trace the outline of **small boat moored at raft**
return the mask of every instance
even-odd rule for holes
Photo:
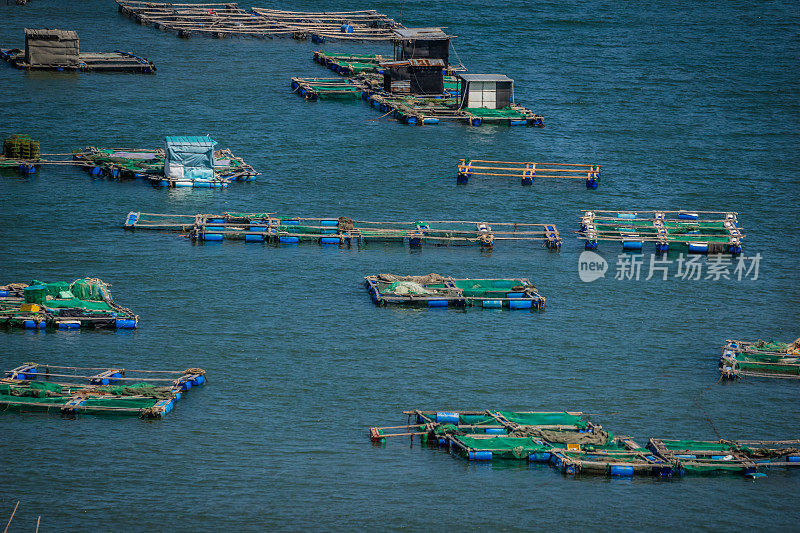
[[[19,70],[30,70],[112,72],[120,72],[153,74],[157,69],[152,62],[133,53],[120,51],[97,53],[79,51],[79,40],[76,32],[56,29],[29,29],[25,28],[25,49],[0,49],[0,58]]]
[[[691,254],[723,254],[739,255],[742,251],[742,245],[745,235],[739,227],[736,212],[692,211],[630,211],[584,210],[580,222],[579,239],[585,240],[585,249],[592,250],[597,249],[599,241],[616,241],[621,243],[623,251],[642,251],[644,243],[655,243],[655,252],[660,253],[677,250]]]
[[[800,466],[800,440],[770,441],[672,441],[651,439],[645,448],[629,437],[617,436],[590,422],[579,412],[453,411],[432,411],[411,410],[402,412],[409,417],[407,425],[370,428],[370,441],[384,445],[389,437],[409,437],[413,445],[415,435],[423,445],[446,448],[450,453],[475,462],[489,462],[499,460],[514,460],[532,463],[547,463],[567,475],[600,475],[614,477],[627,477],[642,475],[662,477],[718,473],[734,473],[753,478],[766,476],[758,468]]]
[[[478,306],[486,309],[545,310],[545,298],[539,294],[536,288],[527,278],[505,279],[459,279],[432,274],[424,276],[399,276],[391,274],[380,274],[365,277],[365,286],[373,302],[378,306],[399,305],[437,308]]]
[[[33,363],[26,363],[4,373],[5,377],[0,380],[0,411],[57,413],[71,418],[80,415],[111,416],[137,416],[141,418],[162,418],[172,411],[175,405],[188,390],[206,383],[205,370],[192,368],[181,371],[132,370],[119,367],[113,368],[92,368]]]
[[[70,282],[53,282],[49,283],[35,280],[29,283],[14,283],[0,287],[0,324],[8,327],[35,330],[72,330],[84,328],[101,329],[137,329],[139,317],[130,310],[117,304],[112,298],[107,284],[101,280],[93,278],[83,278]]]
[[[720,358],[718,366],[723,379],[733,380],[743,376],[777,378],[800,379],[800,338],[791,343],[758,340],[754,342],[727,340]]]
[[[363,245],[376,242],[406,244],[413,247],[424,245],[453,246],[479,246],[484,249],[492,248],[497,242],[540,242],[548,249],[560,250],[562,240],[555,226],[551,224],[460,221],[416,221],[410,222],[382,221],[361,221],[342,216],[328,218],[279,216],[274,213],[237,213],[182,215],[130,212],[126,218],[124,226],[128,230],[143,229],[180,232],[187,235],[191,240],[201,242],[216,242],[229,239],[242,240],[248,243],[297,244],[303,242],[313,242],[322,245]]]

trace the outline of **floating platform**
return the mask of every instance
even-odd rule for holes
[[[214,179],[183,179],[167,178],[164,173],[165,150],[97,148],[92,146],[73,152],[73,160],[80,163],[83,168],[93,176],[123,179],[134,179],[139,178],[147,180],[154,186],[169,187],[225,188],[233,181],[253,181],[260,173],[255,170],[241,158],[237,157],[228,149],[215,151]]]
[[[366,73],[379,73],[381,70],[381,63],[388,61],[392,61],[394,57],[377,54],[335,53],[329,53],[321,51],[315,51],[313,55],[313,60],[342,76],[352,77]]]
[[[57,413],[70,418],[80,415],[121,416],[136,416],[142,418],[162,418],[172,411],[175,405],[188,390],[206,383],[205,370],[192,368],[181,371],[157,371],[133,370],[122,368],[94,368],[63,366],[35,363],[26,363],[4,373],[5,377],[0,380],[0,411]]]
[[[545,298],[539,294],[536,288],[527,278],[505,279],[459,279],[432,274],[425,276],[398,276],[390,274],[381,274],[365,277],[365,286],[374,303],[379,306],[398,305],[437,308],[458,307],[462,308],[477,306],[486,309],[545,310]]]
[[[406,222],[384,221],[364,221],[341,217],[324,218],[279,216],[274,213],[237,213],[182,215],[130,212],[126,218],[124,225],[125,229],[145,229],[185,233],[194,241],[220,241],[228,239],[242,240],[249,243],[297,244],[303,242],[311,242],[323,245],[359,246],[370,243],[392,243],[407,244],[413,247],[425,245],[452,246],[479,246],[484,249],[491,248],[498,242],[539,242],[549,249],[560,249],[562,241],[557,229],[553,224],[458,221],[420,221]]]
[[[19,70],[35,70],[93,72],[119,72],[153,74],[157,69],[152,62],[133,53],[117,50],[113,52],[80,52],[77,32],[53,29],[29,29],[25,28],[25,49],[0,49],[0,58]]]
[[[761,340],[754,342],[749,342],[734,340],[727,340],[718,365],[722,378],[733,380],[743,376],[800,379],[800,338],[791,343]]]
[[[629,437],[617,436],[590,422],[581,412],[447,411],[429,411],[413,410],[402,413],[408,417],[407,425],[370,428],[370,441],[383,445],[389,437],[408,437],[413,444],[415,435],[422,444],[447,448],[450,453],[477,462],[504,460],[526,461],[530,463],[547,463],[567,475],[597,475],[615,477],[627,477],[642,475],[665,477],[714,473],[739,473],[753,478],[765,476],[758,468],[771,467],[800,466],[800,440],[772,441],[668,441],[651,439],[645,448]]]
[[[731,473],[754,477],[760,468],[788,466],[800,466],[800,451],[797,440],[785,441],[707,441],[650,439],[647,448],[666,461],[673,463],[681,475],[690,474],[702,474]]]
[[[580,224],[579,239],[585,240],[585,249],[590,250],[597,249],[599,241],[615,241],[620,242],[624,251],[641,251],[646,243],[655,243],[655,252],[666,252],[670,250],[677,250],[693,254],[715,254],[728,253],[734,255],[741,254],[743,240],[745,235],[739,227],[736,212],[691,211],[640,211],[636,212],[584,210]]]
[[[187,38],[193,35],[201,35],[219,38],[235,36],[260,38],[289,37],[302,40],[312,38],[316,43],[328,40],[370,41],[391,41],[395,39],[394,29],[404,27],[392,19],[374,10],[366,10],[342,12],[295,12],[252,7],[251,11],[242,10],[236,3],[208,3],[204,4],[178,3],[162,3],[142,1],[116,0],[119,12],[133,19],[140,24],[153,27],[160,30],[176,32],[179,37]]]
[[[552,163],[514,162],[489,160],[459,159],[458,164],[458,172],[456,180],[458,184],[466,184],[472,176],[510,177],[519,179],[522,185],[532,185],[535,179],[546,178],[584,180],[587,189],[598,189],[601,169],[600,165],[586,164]]]
[[[84,328],[95,329],[137,329],[139,317],[130,310],[117,304],[113,299],[108,289],[109,285],[98,279],[84,278],[71,282],[58,282],[48,283],[36,280],[29,283],[16,283],[0,286],[0,326],[33,330],[75,330]]]
[[[544,127],[544,118],[530,110],[517,104],[512,104],[502,109],[474,108],[461,107],[458,96],[453,96],[452,92],[436,95],[416,95],[404,93],[390,93],[382,89],[375,83],[371,84],[364,79],[354,78],[310,78],[292,77],[291,82],[292,91],[309,101],[332,99],[362,99],[379,112],[404,124],[413,125],[435,125],[445,121],[458,122],[473,126],[490,125]],[[448,81],[445,86],[446,90],[458,93],[457,82]]]

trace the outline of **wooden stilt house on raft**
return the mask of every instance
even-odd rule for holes
[[[735,441],[728,440],[708,441],[669,440],[651,439],[645,448],[629,437],[618,436],[591,422],[581,412],[529,412],[489,410],[479,411],[437,411],[409,410],[402,413],[408,417],[406,425],[369,428],[370,441],[379,445],[385,444],[388,438],[408,437],[412,444],[417,436],[421,445],[444,448],[450,453],[472,462],[509,461],[524,461],[531,464],[547,463],[566,475],[595,475],[615,477],[650,476],[664,477],[711,474],[741,474],[753,479],[766,476],[761,470],[767,468],[800,466],[800,440]]]
[[[5,372],[5,377],[0,379],[0,412],[39,413],[55,413],[70,418],[80,415],[109,416],[136,416],[140,418],[162,418],[172,411],[176,404],[188,390],[201,386],[206,382],[205,371],[198,368],[191,368],[181,371],[133,370],[120,367],[107,368],[63,366],[30,362]]]
[[[108,72],[155,73],[156,69],[152,62],[129,52],[116,51],[104,53],[80,52],[78,34],[74,31],[51,29],[29,29],[25,28],[25,49],[0,49],[0,57],[16,68],[23,70],[87,71]]]

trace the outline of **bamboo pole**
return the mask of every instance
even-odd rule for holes
[[[7,533],[11,523],[13,519],[19,505],[20,501],[17,501],[17,502],[5,528],[3,533]]]

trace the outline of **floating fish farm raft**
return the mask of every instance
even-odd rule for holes
[[[133,370],[121,368],[94,368],[63,366],[35,363],[26,363],[4,373],[5,377],[0,380],[0,411],[57,413],[72,418],[78,415],[121,416],[136,416],[142,418],[162,418],[172,411],[176,403],[189,389],[203,385],[206,381],[204,369],[192,368],[181,371],[159,371]]]
[[[365,73],[357,77],[345,78],[307,78],[295,77],[291,78],[291,87],[293,92],[309,101],[332,99],[361,99],[386,116],[395,119],[400,123],[412,125],[434,125],[445,121],[460,122],[473,126],[488,124],[512,126],[531,126],[544,127],[543,117],[526,108],[511,101],[501,108],[473,107],[461,97],[461,91],[458,87],[464,81],[452,76],[443,77],[441,91],[437,94],[415,94],[403,90],[388,91],[380,87],[381,81],[369,78]],[[512,83],[509,77],[502,76],[500,81]],[[469,75],[463,74],[459,78],[463,78]]]
[[[580,224],[579,238],[585,241],[585,249],[590,250],[597,249],[599,241],[619,241],[624,251],[641,251],[645,243],[654,242],[656,252],[665,252],[676,249],[690,253],[705,254],[716,254],[727,253],[735,255],[742,253],[742,242],[745,236],[738,226],[737,213],[704,211],[695,212],[685,211],[646,211],[642,212],[592,211],[584,210]]]
[[[718,366],[723,378],[733,380],[743,376],[800,379],[800,338],[791,343],[761,340],[754,342],[748,342],[733,340],[727,340]]]
[[[234,239],[252,243],[294,244],[302,242],[313,242],[322,245],[361,245],[371,243],[407,243],[411,246],[433,245],[446,246],[465,246],[476,245],[482,248],[491,248],[499,241],[509,242],[526,241],[541,242],[548,249],[560,249],[562,242],[556,227],[552,224],[479,222],[463,221],[421,221],[407,222],[354,220],[347,217],[332,218],[279,216],[273,213],[237,213],[182,215],[130,212],[124,224],[125,229],[145,229],[185,233],[194,241],[221,241],[225,239]]]
[[[105,72],[122,72],[152,74],[156,71],[155,65],[150,61],[135,54],[118,50],[100,53],[79,51],[79,40],[76,32],[52,29],[25,29],[25,49],[0,49],[0,58],[20,70],[82,71]]]
[[[579,412],[447,411],[428,411],[415,410],[403,412],[409,417],[407,425],[369,428],[372,442],[384,444],[389,437],[410,437],[412,444],[416,435],[421,444],[448,449],[450,453],[471,461],[484,462],[500,460],[517,460],[532,463],[547,463],[565,474],[605,475],[615,477],[646,475],[668,477],[694,474],[739,473],[753,478],[766,476],[758,469],[772,467],[800,466],[800,450],[796,447],[800,440],[772,441],[681,441],[651,440],[645,448],[629,437],[617,436],[590,422]]]
[[[522,185],[532,185],[534,180],[540,178],[574,179],[585,180],[587,189],[596,189],[599,184],[601,165],[583,164],[515,162],[487,160],[459,159],[458,164],[457,184],[466,184],[472,176],[512,177],[519,178]]]
[[[73,153],[73,160],[83,163],[82,167],[93,176],[126,179],[142,178],[148,180],[153,186],[168,187],[224,188],[232,181],[254,181],[259,173],[228,149],[214,151],[213,176],[200,178],[165,176],[165,151],[161,149],[150,150],[136,149],[113,149],[88,147]]]
[[[287,37],[303,40],[311,38],[316,42],[328,40],[370,41],[388,41],[394,39],[393,29],[403,27],[390,18],[373,10],[341,12],[295,12],[252,7],[251,11],[242,10],[236,3],[209,3],[199,4],[162,3],[139,1],[117,0],[119,12],[132,18],[137,22],[161,30],[176,32],[179,37],[186,38],[196,34],[220,38],[239,36],[262,38]]]
[[[391,274],[380,274],[365,277],[365,286],[374,303],[379,306],[398,305],[437,308],[479,306],[485,309],[506,309],[545,310],[545,298],[539,294],[535,286],[527,278],[509,279],[458,279],[432,274],[424,276],[399,276]]]
[[[0,287],[0,325],[8,327],[35,330],[51,329],[56,330],[74,330],[83,328],[106,329],[135,329],[138,325],[139,317],[129,310],[115,303],[108,289],[109,285],[98,279],[84,278],[70,282],[56,282],[50,283],[34,280],[30,284],[14,283]]]

